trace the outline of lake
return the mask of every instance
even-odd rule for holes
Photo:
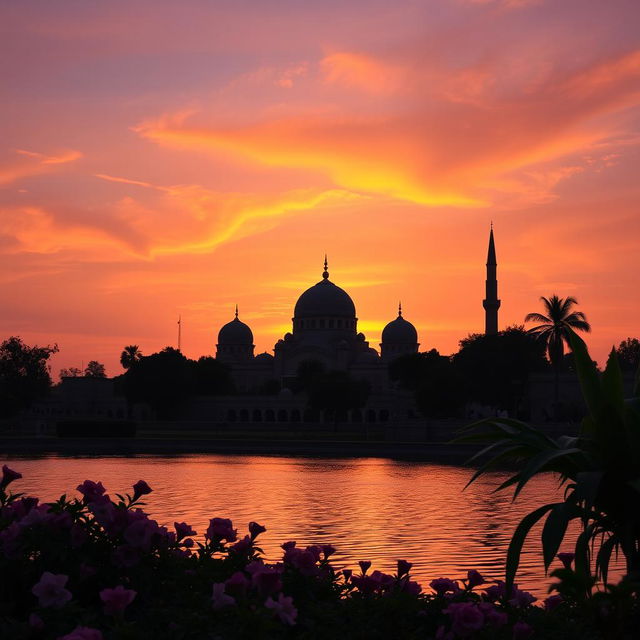
[[[331,543],[336,547],[335,565],[354,567],[359,560],[371,560],[374,568],[393,573],[398,558],[414,563],[412,573],[425,589],[434,577],[464,578],[468,569],[478,569],[486,578],[503,578],[505,553],[512,533],[523,514],[562,495],[555,477],[548,475],[536,479],[513,504],[510,492],[492,492],[507,475],[502,472],[490,473],[463,491],[473,471],[461,466],[371,458],[329,459],[263,456],[183,455],[177,457],[140,455],[133,457],[13,457],[2,460],[24,475],[12,488],[50,501],[63,493],[78,495],[74,488],[85,479],[102,481],[110,494],[126,492],[136,480],[145,479],[154,490],[147,498],[146,510],[161,524],[172,527],[174,521],[187,521],[202,535],[210,517],[231,517],[241,536],[252,519],[267,527],[267,532],[259,538],[268,560],[280,559],[280,543],[295,539],[299,545]],[[517,582],[540,597],[545,597],[549,581],[543,574],[539,527],[524,549]],[[571,551],[573,536],[564,544],[564,551]]]

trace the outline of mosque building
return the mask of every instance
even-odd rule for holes
[[[254,354],[253,334],[249,326],[239,319],[237,306],[234,318],[219,330],[215,358],[230,365],[236,385],[240,391],[256,390],[267,380],[277,380],[287,387],[287,382],[295,377],[301,362],[318,361],[328,370],[345,370],[355,377],[369,380],[373,392],[382,392],[389,384],[387,366],[390,361],[402,355],[417,353],[419,348],[418,333],[413,324],[404,318],[400,304],[397,317],[383,328],[379,352],[370,346],[364,334],[358,331],[358,320],[354,303],[348,293],[330,280],[326,255],[322,279],[302,293],[295,304],[291,330],[275,343],[272,355],[268,353]],[[493,230],[491,228],[487,264],[486,297],[484,301],[486,333],[495,333],[498,329],[497,269]]]

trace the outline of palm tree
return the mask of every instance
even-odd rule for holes
[[[559,371],[563,359],[565,342],[569,346],[569,336],[572,330],[591,332],[591,327],[586,318],[585,314],[579,311],[572,311],[572,307],[578,304],[577,300],[573,297],[560,298],[554,294],[550,298],[540,297],[547,315],[535,312],[527,314],[524,322],[538,322],[543,323],[529,329],[528,332],[544,342],[546,346],[547,352],[555,373],[554,404],[556,419],[558,410],[559,396]]]
[[[124,347],[120,357],[120,362],[123,368],[128,370],[142,358],[142,354],[138,346],[139,345],[129,345]]]

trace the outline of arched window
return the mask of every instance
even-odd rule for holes
[[[253,412],[252,417],[252,421],[255,422],[262,422],[262,414],[261,410],[257,409],[254,409]]]
[[[300,415],[300,411],[297,409],[293,409],[291,412],[290,421],[293,422],[299,422],[301,417]]]
[[[277,418],[278,422],[288,422],[288,415],[286,410],[282,409],[280,409],[277,414]]]
[[[274,422],[275,420],[275,413],[273,409],[267,409],[265,412],[265,421],[268,422]]]

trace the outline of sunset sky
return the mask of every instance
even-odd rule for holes
[[[575,295],[594,330],[587,340],[601,363],[613,343],[640,335],[640,6],[639,0],[541,0],[303,1],[24,0],[0,4],[0,339],[19,334],[27,343],[59,344],[52,371],[98,359],[115,375],[122,346],[134,343],[146,354],[176,343],[178,315],[183,319],[183,352],[190,357],[214,353],[218,328],[233,317],[234,304],[255,333],[256,353],[269,350],[289,327],[297,296],[320,279],[325,251],[332,281],[347,290],[355,302],[360,329],[377,349],[383,325],[395,317],[398,301],[418,330],[421,348],[453,353],[460,338],[483,329],[484,268],[490,220],[496,233],[501,327],[522,322],[526,313],[540,310],[540,295]]]

